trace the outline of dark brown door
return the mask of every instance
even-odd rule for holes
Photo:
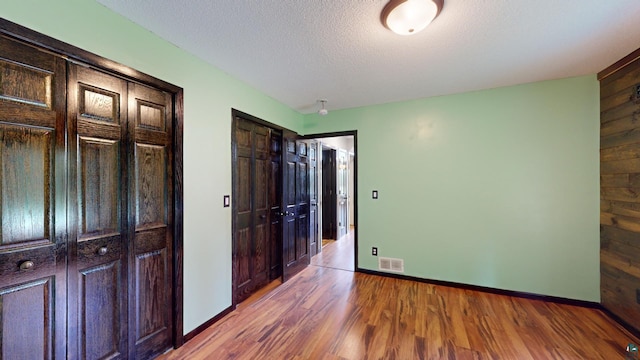
[[[270,278],[269,244],[270,240],[269,230],[274,224],[270,221],[272,209],[269,204],[270,192],[269,182],[273,165],[271,154],[270,129],[247,119],[234,117],[234,134],[232,142],[235,167],[234,174],[234,239],[233,243],[234,289],[234,304],[240,303],[258,289],[266,285]]]
[[[272,129],[271,136],[271,161],[269,187],[270,224],[271,224],[269,235],[270,261],[270,280],[274,280],[282,275],[282,211],[281,207],[282,185],[282,136]]]
[[[123,80],[84,67],[71,64],[69,68],[69,85],[68,108],[69,148],[76,151],[69,151],[70,192],[69,263],[69,357],[78,359],[127,358],[127,246],[127,200],[126,167],[127,83]]]
[[[286,281],[306,267],[310,262],[309,225],[309,213],[310,209],[309,188],[308,147],[306,143],[297,141],[297,135],[289,131],[283,131],[283,194],[282,198],[284,214],[283,219],[283,281]]]
[[[328,149],[323,149],[322,164],[322,235],[323,239],[337,239],[337,197],[336,190],[337,186],[336,161],[336,150],[326,148]]]
[[[318,213],[317,209],[318,201],[318,193],[317,178],[318,174],[317,167],[317,157],[318,143],[314,141],[309,143],[308,169],[309,167],[309,194],[310,212],[309,216],[310,222],[309,226],[310,228],[310,241],[309,239],[310,247],[310,256],[313,257],[319,252],[318,231]]]
[[[0,219],[0,359],[62,359],[66,357],[66,229],[65,100],[66,71],[64,61],[34,48],[0,37]]]
[[[129,358],[144,359],[150,358],[162,353],[172,346],[173,323],[172,319],[173,229],[173,218],[172,148],[172,121],[173,111],[171,94],[133,83],[128,84],[128,153],[130,157],[127,175],[128,183],[128,254],[129,300],[128,309]]]

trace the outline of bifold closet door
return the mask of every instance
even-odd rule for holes
[[[126,165],[127,83],[123,80],[85,67],[69,64],[68,124],[69,132],[69,145],[70,201],[72,212],[69,231],[70,236],[69,257],[69,357],[82,359],[127,358],[127,242],[127,208]]]
[[[0,230],[0,359],[62,359],[66,357],[66,243],[65,120],[64,116],[66,71],[64,61],[50,54],[0,36]]]
[[[129,340],[132,347],[130,355],[138,359],[146,359],[162,353],[172,346],[173,320],[171,311],[172,307],[173,290],[172,283],[173,265],[172,253],[173,215],[172,152],[172,119],[173,111],[171,94],[133,83],[128,83],[128,137],[130,159],[128,168],[129,200],[128,208],[129,238],[129,309]]]

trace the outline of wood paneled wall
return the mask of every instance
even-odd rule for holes
[[[600,82],[600,98],[601,124],[600,137],[601,245],[600,257],[601,273],[601,301],[603,306],[617,316],[636,331],[640,331],[640,49],[598,74]]]

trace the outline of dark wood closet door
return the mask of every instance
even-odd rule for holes
[[[0,37],[0,223],[0,359],[62,359],[66,357],[66,241],[65,124],[65,91],[66,73],[64,61],[29,46]]]
[[[269,204],[271,209],[270,214],[269,246],[270,250],[270,280],[274,280],[282,275],[282,210],[281,206],[282,186],[282,136],[272,130],[271,135],[271,161],[269,185]]]
[[[270,133],[270,129],[248,120],[237,117],[235,121],[234,140],[235,165],[234,196],[236,200],[235,207],[235,239],[233,249],[234,282],[235,304],[241,302],[258,289],[266,285],[270,278],[269,245],[271,241],[269,231],[272,225],[270,219],[272,209],[269,204],[270,194],[270,179],[272,168]]]
[[[310,212],[309,216],[310,222],[310,241],[309,239],[310,247],[310,256],[313,257],[318,253],[319,246],[318,237],[318,213],[317,209],[318,199],[318,192],[317,179],[318,175],[317,166],[317,157],[318,143],[314,141],[309,143],[309,158],[308,156],[309,164],[309,190]]]
[[[69,64],[68,107],[69,149],[76,149],[69,152],[70,190],[70,213],[75,215],[70,218],[69,277],[69,357],[78,359],[127,358],[127,311],[127,263],[126,258],[127,220],[126,216],[127,190],[125,181],[126,163],[127,84],[124,80],[110,76],[88,68]]]
[[[297,135],[289,131],[283,131],[283,206],[284,211],[283,222],[283,280],[286,281],[306,267],[310,262],[309,225],[309,212],[310,208],[309,191],[308,144],[296,141]]]
[[[129,238],[128,250],[129,302],[129,357],[140,359],[152,358],[170,348],[172,344],[172,302],[173,292],[172,283],[173,263],[172,259],[173,209],[172,159],[172,99],[171,94],[129,82],[128,93],[128,138],[130,159],[128,168],[129,206],[128,210]]]
[[[323,239],[337,239],[337,196],[336,192],[337,186],[336,161],[336,150],[332,149],[323,149],[322,164],[322,230],[322,235]]]

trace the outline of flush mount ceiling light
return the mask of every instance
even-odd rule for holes
[[[385,27],[398,34],[403,35],[410,35],[418,33],[429,25],[439,13],[442,8],[444,0],[391,0],[383,9],[381,15],[381,21]]]
[[[325,99],[320,99],[322,100],[318,100],[321,104],[321,109],[319,109],[317,113],[322,116],[324,116],[328,114],[328,110],[325,107],[325,103],[328,101]]]

